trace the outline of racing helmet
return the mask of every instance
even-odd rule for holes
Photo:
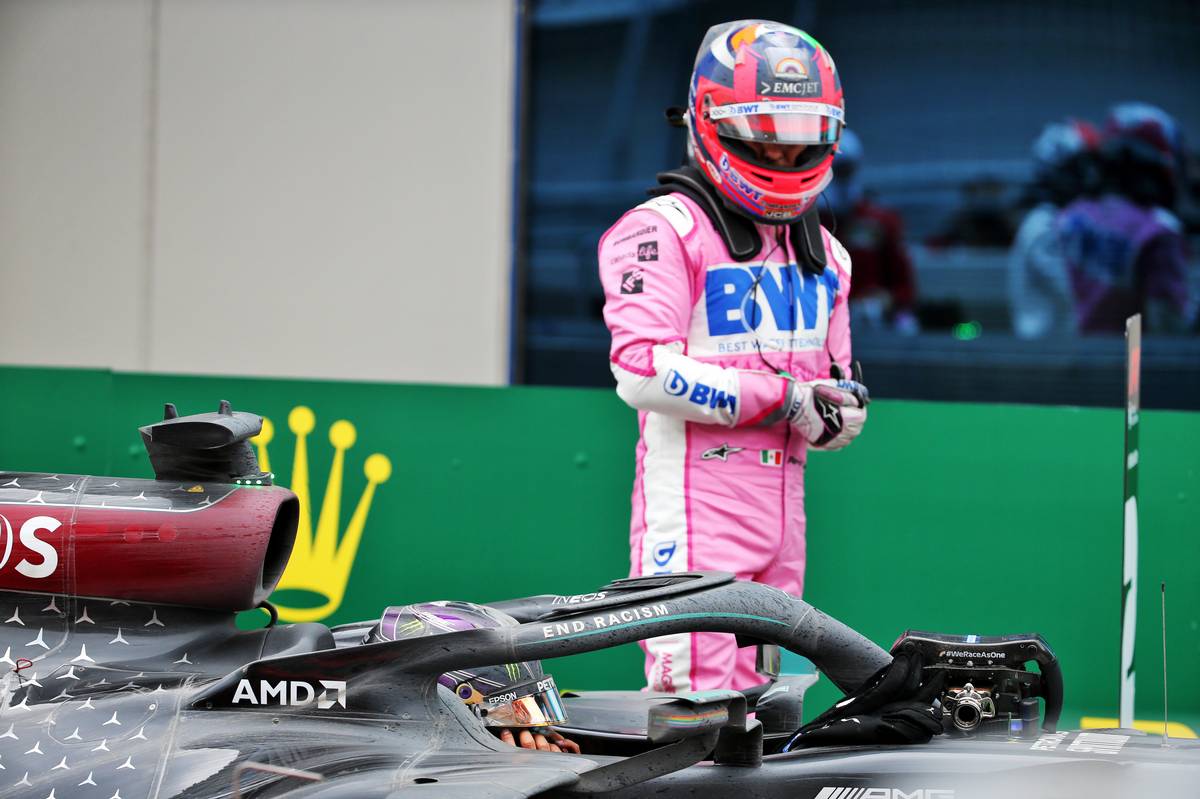
[[[830,181],[833,158],[844,121],[843,89],[831,56],[815,39],[797,28],[764,20],[741,20],[714,26],[707,32],[694,63],[686,116],[689,157],[721,194],[727,206],[755,220],[775,224],[789,224],[805,213]],[[796,156],[791,166],[782,166],[767,156],[772,150]]]
[[[1046,124],[1033,143],[1031,150],[1033,165],[1033,177],[1035,189],[1056,205],[1065,205],[1081,193],[1090,193],[1098,189],[1100,180],[1098,158],[1100,134],[1093,125],[1083,120],[1067,119]]]
[[[1104,154],[1117,188],[1136,202],[1172,208],[1176,203],[1185,160],[1182,130],[1174,118],[1162,109],[1144,102],[1128,102],[1114,105],[1109,111],[1104,127]]]
[[[552,676],[544,673],[540,661],[524,662],[449,671],[439,677],[438,682],[452,691],[491,727],[539,727],[563,723],[567,716]],[[379,622],[367,632],[364,643],[402,640],[477,629],[491,629],[519,625],[513,617],[494,608],[463,601],[437,601],[385,608]]]

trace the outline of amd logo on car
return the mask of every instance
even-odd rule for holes
[[[858,788],[833,786],[823,788],[813,799],[954,799],[954,791],[950,789],[916,789],[909,791],[896,788]]]
[[[232,699],[233,704],[246,703],[254,705],[273,705],[299,707],[310,705],[315,699],[317,709],[327,709],[337,706],[346,709],[346,681],[319,680],[323,690],[318,694],[308,682],[283,680],[276,682],[261,680],[257,681],[257,689],[251,680],[243,678],[239,683]]]

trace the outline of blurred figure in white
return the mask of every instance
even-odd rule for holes
[[[1034,339],[1054,335],[1066,335],[1075,333],[1074,304],[1069,276],[1055,222],[1061,209],[1080,196],[1098,191],[1100,178],[1098,155],[1099,134],[1090,124],[1080,121],[1050,122],[1034,142],[1032,150],[1034,169],[1032,191],[1035,204],[1022,221],[1009,256],[1009,292],[1013,329],[1019,338]]]

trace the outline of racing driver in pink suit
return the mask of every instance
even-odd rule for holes
[[[652,198],[623,215],[600,239],[599,269],[606,296],[604,316],[612,335],[610,360],[620,398],[638,410],[640,432],[632,503],[631,560],[633,576],[718,569],[801,595],[805,565],[804,473],[807,447],[838,449],[858,435],[866,419],[867,391],[850,379],[851,351],[847,305],[852,269],[844,248],[817,222],[815,201],[827,184],[844,117],[842,90],[833,61],[823,47],[803,31],[781,24],[745,19],[711,27],[699,49],[683,121],[688,129],[689,166],[661,174]],[[645,641],[649,689],[670,692],[757,685],[754,647],[738,650],[732,635],[682,634]]]

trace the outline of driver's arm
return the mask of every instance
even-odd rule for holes
[[[635,209],[627,214],[602,237],[599,247],[599,269],[606,299],[603,316],[612,335],[610,365],[617,382],[617,394],[632,407],[690,421],[727,427],[770,425],[785,418],[794,381],[771,372],[725,368],[695,360],[686,354],[686,344],[693,306],[701,293],[684,242],[665,217],[650,209]],[[689,235],[698,235],[694,227]]]

